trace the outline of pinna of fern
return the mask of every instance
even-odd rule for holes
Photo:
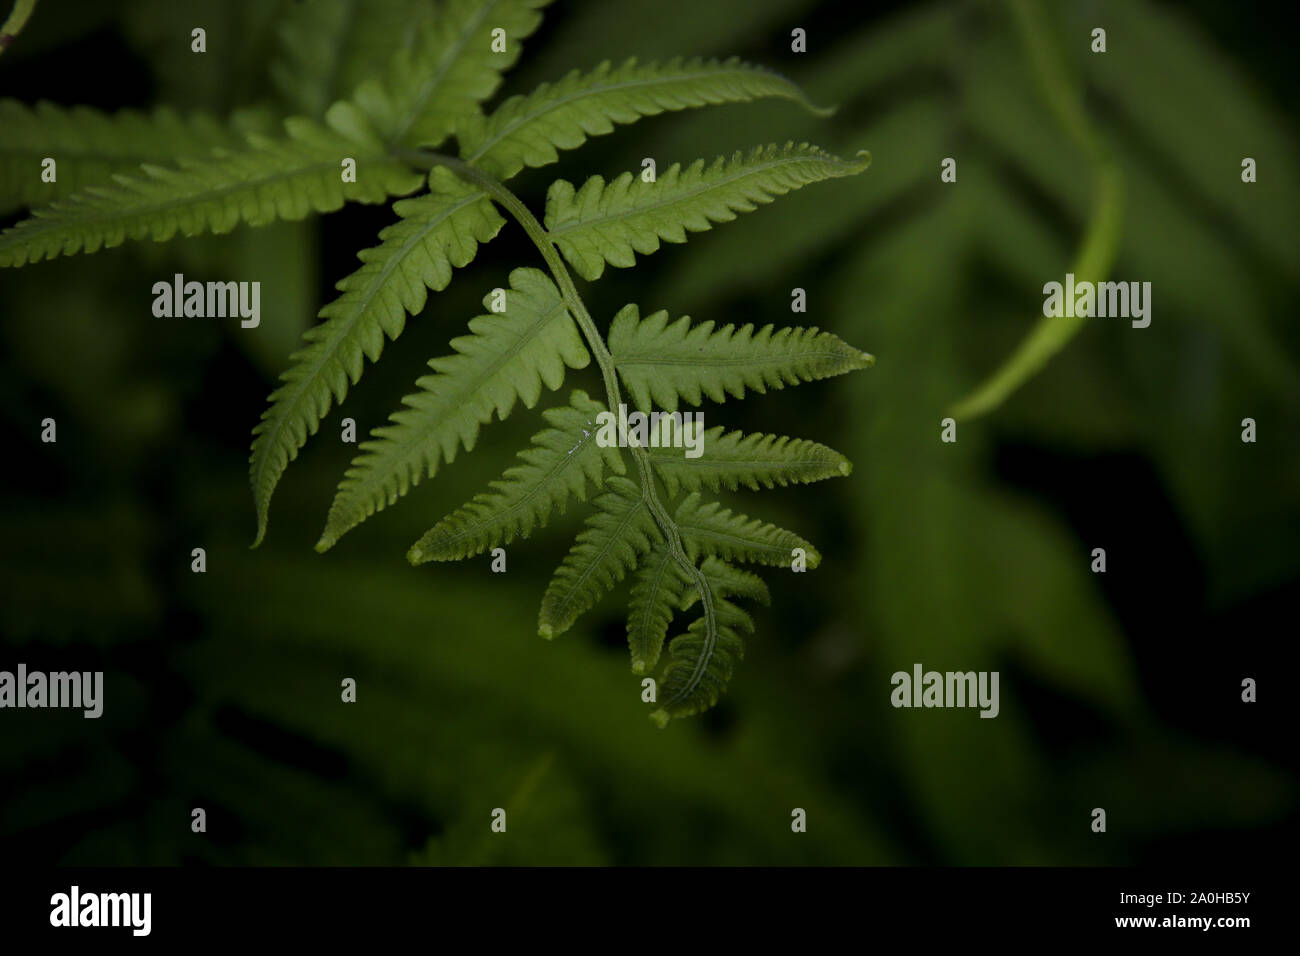
[[[93,117],[98,150],[71,154],[68,179],[79,184],[0,236],[0,266],[114,247],[127,240],[201,235],[390,199],[395,217],[306,334],[254,431],[250,471],[261,543],[274,488],[309,437],[429,298],[513,219],[530,237],[545,268],[519,267],[510,274],[505,311],[480,314],[416,383],[400,408],[364,442],[339,487],[316,548],[321,551],[475,444],[481,427],[562,388],[567,374],[594,366],[602,381],[600,400],[579,389],[541,414],[545,426],[497,481],[430,528],[407,553],[411,564],[465,559],[528,536],[577,498],[593,508],[542,597],[538,633],[558,637],[618,582],[633,576],[627,630],[634,673],[659,673],[656,722],[713,707],[730,679],[755,622],[737,601],[769,599],[763,581],[737,563],[790,567],[796,553],[813,569],[821,559],[813,545],[794,533],[725,508],[706,494],[805,483],[850,474],[850,463],[836,451],[810,440],[709,429],[697,459],[627,441],[605,448],[596,438],[600,413],[623,405],[622,389],[641,412],[734,399],[866,368],[873,357],[816,328],[754,329],[622,308],[604,337],[581,299],[570,270],[589,281],[746,212],[804,185],[865,170],[869,153],[845,160],[807,144],[775,144],[666,170],[651,182],[630,174],[551,183],[542,221],[503,183],[526,168],[546,166],[592,137],[658,113],[772,97],[821,113],[794,84],[777,73],[733,59],[603,63],[483,110],[539,22],[546,0],[351,0],[365,36],[341,44],[343,0],[308,0],[283,25],[281,58],[272,69],[288,110],[279,135],[245,115],[227,124],[165,113]],[[0,152],[0,172],[68,139],[68,117],[54,108],[1,102],[0,111],[18,133]],[[7,174],[0,203],[31,204],[33,190]],[[301,71],[305,51],[332,51],[328,67]],[[683,632],[668,640],[675,617],[695,614]],[[338,174],[344,158],[356,162],[354,182]],[[436,151],[454,138],[459,155]],[[158,152],[142,162],[138,142]]]

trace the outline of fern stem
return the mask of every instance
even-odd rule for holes
[[[10,15],[0,27],[0,54],[12,44],[26,24],[36,6],[37,0],[16,0]]]
[[[1085,156],[1092,168],[1094,196],[1086,229],[1075,258],[1068,270],[1080,280],[1099,282],[1105,279],[1116,260],[1122,235],[1124,207],[1124,178],[1101,133],[1092,125],[1084,108],[1082,90],[1067,74],[1064,56],[1059,50],[1038,0],[1007,0],[1043,100],[1061,128]],[[1084,327],[1081,320],[1071,317],[1043,317],[996,371],[948,410],[956,420],[966,420],[996,409],[1015,391],[1038,372]]]
[[[395,156],[420,168],[441,165],[487,194],[517,221],[535,245],[551,272],[601,371],[609,410],[616,411],[622,401],[613,359],[550,235],[528,207],[505,185],[476,167],[458,158],[426,150],[398,149]],[[664,703],[660,713],[667,714],[667,708],[691,695],[706,672],[717,643],[717,620],[713,594],[704,573],[687,555],[677,526],[658,497],[648,453],[639,444],[629,443],[639,474],[643,499],[665,537],[671,554],[696,585],[701,597],[706,625],[705,642],[690,679],[672,699]]]

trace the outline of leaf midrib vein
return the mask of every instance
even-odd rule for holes
[[[614,356],[615,364],[620,367],[632,365],[641,366],[647,365],[654,366],[694,367],[701,366],[715,367],[720,365],[730,367],[760,367],[776,365],[783,367],[792,359],[827,360],[841,357],[841,353],[829,351],[827,352],[798,352],[791,356],[784,356],[769,358],[740,358],[730,359],[708,355],[701,356],[697,358],[663,358],[649,355],[643,356],[633,353],[630,357],[625,354]]]

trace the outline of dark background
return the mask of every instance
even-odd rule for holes
[[[538,600],[586,510],[580,506],[510,551],[508,574],[490,575],[488,559],[411,569],[404,552],[424,530],[500,473],[536,428],[535,411],[486,428],[477,448],[320,556],[311,549],[353,449],[337,441],[342,416],[375,428],[514,266],[538,264],[521,231],[510,225],[407,328],[289,469],[274,499],[268,541],[255,552],[246,467],[250,432],[296,339],[393,214],[382,205],[220,237],[137,245],[0,273],[0,439],[8,451],[0,526],[0,668],[105,670],[106,713],[0,712],[0,860],[63,863],[798,863],[1111,864],[1263,860],[1294,834],[1296,752],[1288,710],[1300,543],[1300,400],[1295,303],[1300,287],[1294,55],[1267,7],[1137,2],[1045,5],[1061,58],[1125,176],[1124,227],[1112,278],[1153,282],[1152,327],[1098,319],[997,411],[960,425],[957,445],[940,444],[938,421],[1032,329],[1044,284],[1068,270],[1094,201],[1089,168],[1044,103],[1006,4],[627,1],[555,4],[496,99],[608,58],[735,54],[785,72],[838,114],[819,120],[777,100],[644,119],[511,183],[539,211],[547,183],[726,153],[760,143],[808,139],[845,156],[869,147],[875,162],[865,175],[816,185],[582,287],[599,322],[627,303],[725,322],[818,324],[879,357],[874,370],[705,409],[707,423],[816,438],[850,456],[854,474],[826,485],[732,496],[731,504],[802,533],[820,546],[825,563],[806,577],[767,574],[773,596],[726,698],[707,716],[654,729],[628,666],[621,589],[554,644],[535,637]],[[274,101],[275,24],[286,3],[45,3],[0,63],[0,96],[115,109],[163,104],[217,112]],[[174,274],[263,281],[262,326],[152,317],[152,283]],[[1000,670],[1002,715],[889,707],[889,675],[918,661],[931,670]],[[489,812],[509,808],[509,838],[488,835]],[[809,314],[790,316],[791,287],[808,289]],[[189,29],[208,29],[205,58],[189,53]],[[1088,33],[1106,26],[1109,52],[1089,54]],[[358,679],[358,704],[338,702],[343,676]],[[1258,159],[1259,183],[1240,183],[1241,157]],[[1089,552],[1105,546],[1109,572],[1089,574]],[[208,573],[190,574],[190,548],[207,549]],[[58,419],[58,444],[39,443],[43,417]],[[808,810],[808,833],[790,833],[790,808]],[[958,183],[938,181],[944,156],[958,158]],[[190,833],[190,808],[207,809],[208,833]],[[1245,676],[1259,680],[1259,704],[1239,701]],[[808,30],[808,54],[788,50],[793,27]],[[1258,443],[1240,443],[1240,419],[1258,421]],[[1107,808],[1108,832],[1090,832],[1091,808]],[[594,389],[592,369],[565,384]]]

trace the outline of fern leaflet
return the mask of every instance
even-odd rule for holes
[[[418,392],[402,400],[407,407],[391,415],[390,424],[374,430],[374,440],[365,442],[340,486],[316,550],[327,550],[347,531],[397,499],[425,476],[433,477],[441,462],[452,462],[460,446],[472,451],[481,425],[496,416],[507,418],[517,399],[530,409],[539,401],[543,386],[556,390],[562,385],[565,367],[582,369],[591,359],[557,289],[546,275],[534,269],[520,268],[511,273],[506,313],[482,315],[470,322],[471,334],[451,341],[458,354],[430,361],[435,374],[417,380]]]
[[[366,359],[377,362],[386,338],[395,340],[404,328],[406,314],[418,315],[425,306],[428,288],[438,292],[449,284],[453,267],[462,267],[474,257],[479,244],[494,237],[504,222],[486,198],[462,184],[443,168],[430,173],[430,193],[393,204],[400,220],[380,233],[381,245],[361,253],[362,267],[337,284],[342,295],[320,311],[326,321],[304,334],[308,345],[291,357],[292,366],[281,376],[283,384],[270,396],[270,405],[256,429],[249,470],[258,512],[257,546],[265,535],[270,499],[278,480],[333,404],[344,400],[350,385],[359,381]]]
[[[640,319],[637,305],[627,305],[614,317],[609,336],[610,348],[617,371],[641,409],[657,406],[674,411],[680,398],[698,407],[704,395],[721,404],[729,395],[742,399],[746,388],[763,393],[770,389],[826,378],[873,365],[874,357],[845,343],[837,337],[814,328],[785,327],[774,332],[770,324],[755,333],[753,325],[716,327],[711,320],[692,326],[688,316],[669,324],[666,310]]]
[[[581,533],[553,577],[543,598],[539,620],[539,634],[548,640],[568,630],[579,615],[593,606],[602,595],[635,568],[640,557],[649,552],[662,536],[649,511],[640,489],[628,479],[615,476],[606,483],[609,492],[595,499],[596,510],[587,520],[588,527]]]
[[[662,242],[685,243],[688,232],[709,230],[713,224],[735,220],[737,212],[748,212],[791,190],[828,178],[858,174],[870,163],[869,153],[847,161],[808,144],[758,147],[747,155],[737,152],[729,160],[721,156],[708,166],[700,159],[684,169],[677,163],[649,183],[627,171],[608,184],[601,176],[590,177],[578,191],[567,181],[558,179],[548,190],[545,224],[551,236],[572,267],[588,281],[602,276],[606,263],[621,268],[635,265],[635,253],[652,254]]]
[[[382,82],[370,80],[357,89],[354,102],[367,114],[386,143],[409,147],[436,147],[479,112],[479,104],[491,96],[500,85],[502,72],[515,64],[521,50],[521,41],[533,32],[542,20],[538,10],[550,0],[448,0],[434,17],[422,24],[411,48],[398,49]],[[494,50],[494,30],[504,30],[504,50]]]
[[[744,648],[740,631],[754,632],[753,618],[728,598],[738,595],[764,599],[767,591],[756,577],[715,559],[708,559],[700,568],[714,596],[717,619],[717,634],[710,636],[703,618],[694,620],[685,634],[675,637],[669,645],[670,661],[660,682],[661,708],[650,715],[662,728],[671,718],[691,716],[714,706],[730,681],[736,665],[743,658]]]
[[[789,566],[795,548],[805,551],[809,569],[820,564],[820,555],[812,544],[792,532],[747,516],[733,513],[716,502],[703,502],[699,493],[692,493],[681,502],[674,516],[685,546],[693,560],[705,555],[719,557],[725,560],[741,560],[773,566]]]
[[[218,149],[210,158],[181,157],[175,169],[145,164],[139,176],[114,175],[114,187],[93,187],[44,209],[0,235],[0,266],[17,266],[51,257],[114,247],[129,238],[165,241],[178,234],[186,236],[232,231],[241,221],[254,226],[340,208],[347,199],[371,203],[413,190],[421,180],[406,167],[337,130],[300,117],[285,121],[287,136],[278,140],[254,134],[249,136],[250,148],[239,152]],[[357,158],[359,173],[355,182],[341,182],[340,163],[344,157]]]
[[[847,458],[827,446],[807,440],[760,434],[726,433],[721,425],[704,432],[700,444],[704,454],[697,458],[686,457],[679,448],[661,447],[647,449],[649,457],[671,497],[680,490],[701,491],[737,490],[742,485],[752,490],[799,483],[809,483],[851,473],[851,465]]]
[[[675,58],[665,63],[639,64],[634,57],[616,68],[608,60],[586,74],[575,70],[554,84],[543,83],[530,94],[511,97],[489,116],[468,118],[461,134],[461,156],[503,181],[526,167],[540,167],[558,160],[558,150],[579,148],[590,136],[606,135],[619,125],[664,112],[716,104],[747,102],[767,96],[789,99],[819,115],[832,112],[814,106],[797,86],[775,72],[732,58],[725,61]]]
[[[298,114],[319,119],[333,102],[351,95],[360,83],[383,71],[397,50],[406,49],[436,11],[428,0],[310,0],[295,4],[286,14],[279,33],[279,52],[269,71],[280,97]]]
[[[578,389],[571,397],[570,404],[545,411],[543,416],[551,427],[532,437],[532,447],[518,453],[522,463],[508,468],[500,480],[492,482],[492,491],[480,494],[435,525],[411,549],[407,556],[413,565],[435,560],[457,560],[477,555],[520,536],[527,537],[535,527],[544,525],[554,511],[562,514],[571,495],[585,501],[588,487],[600,488],[605,471],[622,475],[626,468],[618,451],[597,446],[595,419],[604,408]]]
[[[638,675],[648,673],[656,666],[672,617],[674,608],[680,603],[691,582],[668,547],[660,542],[637,572],[637,583],[632,587],[627,627],[633,672]]]
[[[755,573],[737,567],[723,560],[710,556],[701,563],[701,569],[716,595],[724,598],[735,596],[745,597],[766,606],[770,603],[770,593],[763,579]],[[692,586],[686,591],[680,606],[681,611],[689,610],[700,598],[699,591]]]
[[[40,202],[52,202],[108,180],[113,174],[134,172],[143,164],[185,156],[202,157],[217,148],[240,149],[246,144],[245,133],[266,130],[265,116],[253,111],[239,114],[227,125],[201,113],[184,117],[165,107],[148,114],[129,110],[108,114],[85,107],[64,108],[44,101],[31,108],[12,100],[0,100],[0,130],[5,131],[0,143],[0,211]],[[34,174],[47,156],[56,160],[57,178],[51,183]]]

